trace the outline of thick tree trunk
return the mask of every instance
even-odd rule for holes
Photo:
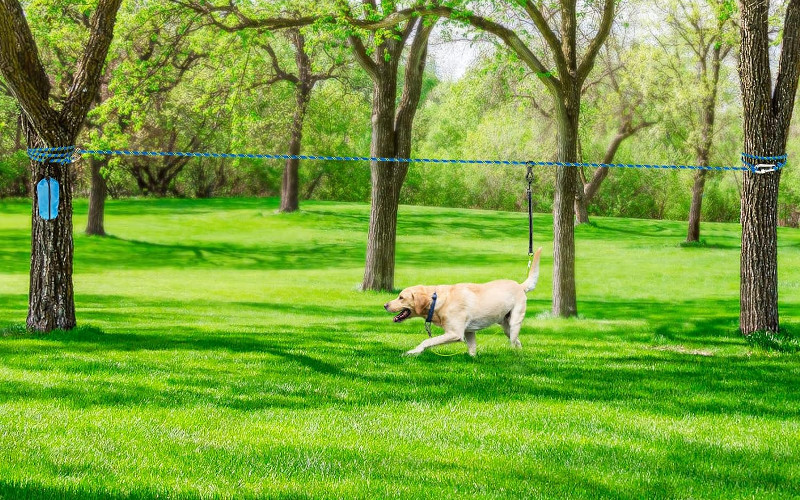
[[[103,66],[113,37],[113,30],[121,0],[100,0],[94,13],[89,20],[90,34],[83,53],[78,59],[70,86],[60,111],[54,110],[49,103],[50,81],[39,58],[37,47],[21,4],[17,1],[0,1],[0,72],[23,111],[23,130],[29,147],[56,147],[73,145],[99,88]],[[58,217],[46,221],[38,215],[37,189],[33,189],[29,307],[27,325],[30,330],[47,332],[56,329],[71,329],[76,325],[72,276],[73,257],[72,214],[72,178],[69,165],[31,162],[32,189],[42,178],[49,177],[56,179],[60,186]]]
[[[384,49],[390,58],[381,58],[382,50],[376,53],[376,60],[369,60],[360,41],[352,38],[356,57],[361,65],[369,72],[373,82],[373,101],[371,157],[410,157],[411,148],[412,126],[421,95],[422,78],[426,61],[428,39],[435,23],[425,23],[423,19],[414,19],[405,26],[402,40],[392,40],[385,42]],[[370,290],[389,291],[393,290],[397,219],[400,191],[408,170],[408,162],[371,162],[372,200],[365,271],[361,289]],[[401,98],[396,105],[399,56],[402,52],[405,39],[416,30],[407,59]]]
[[[694,180],[692,190],[692,196],[688,224],[688,228],[686,242],[698,242],[700,238],[700,225],[702,206],[702,201],[704,194],[704,187],[708,171],[704,170],[697,170],[694,175]],[[700,163],[704,165],[706,163]]]
[[[31,179],[33,196],[31,234],[31,255],[29,301],[27,328],[33,331],[46,332],[58,329],[68,330],[76,325],[72,274],[73,270],[72,183],[71,166],[52,163],[45,164],[31,161]],[[47,177],[54,179],[60,184],[58,214],[55,219],[45,220],[39,216],[36,183]],[[43,144],[34,134],[26,119],[25,128],[29,146]],[[72,144],[75,138],[64,137],[61,144]]]
[[[405,176],[405,165],[386,162],[371,162],[371,208],[365,269],[362,285],[363,290],[391,291],[393,287],[397,218],[400,189]],[[394,122],[396,91],[396,74],[390,71],[374,84],[373,101],[371,157],[396,157]]]
[[[554,206],[554,251],[552,311],[554,315],[564,317],[577,315],[575,276],[575,251],[574,228],[575,223],[574,200],[578,182],[577,170],[573,167],[557,166]],[[558,127],[557,141],[558,145],[558,160],[562,162],[576,162],[577,156],[578,108],[568,109],[558,102],[556,103]]]
[[[786,10],[779,68],[774,90],[769,57],[769,1],[740,2],[741,18],[741,45],[739,68],[744,115],[744,153],[759,156],[784,155],[800,70],[800,0],[791,0]],[[741,208],[742,238],[740,300],[740,329],[745,336],[758,331],[779,332],[777,264],[777,245],[778,193],[781,171],[759,174],[743,172]]]
[[[109,164],[109,157],[104,157],[100,159],[90,157],[89,162],[91,173],[91,183],[89,199],[88,220],[86,230],[87,235],[105,236],[104,225],[104,209],[107,196],[107,184],[106,180],[103,176],[101,170]]]
[[[775,332],[779,331],[778,298],[777,256],[777,202],[780,172],[766,174],[743,173],[741,210],[742,238],[740,298],[740,328],[745,335],[762,330]],[[753,154],[772,155],[762,150]],[[745,146],[746,151],[758,151]],[[770,150],[780,152],[780,148]]]
[[[281,193],[280,212],[293,212],[298,210],[299,206],[299,159],[287,159],[282,178]],[[288,154],[294,156],[300,155],[301,150],[303,125],[311,90],[305,84],[301,83],[297,85],[295,98],[296,100],[296,105],[291,128]]]

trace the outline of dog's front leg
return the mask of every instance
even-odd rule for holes
[[[463,339],[463,334],[449,332],[445,332],[444,334],[431,338],[427,339],[422,342],[415,348],[406,352],[405,355],[419,355],[427,348],[439,345],[462,341]]]

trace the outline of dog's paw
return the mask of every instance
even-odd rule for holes
[[[408,351],[407,351],[401,355],[406,357],[413,356],[417,356],[421,354],[422,352],[422,350],[413,349]]]

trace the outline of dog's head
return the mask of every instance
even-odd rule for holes
[[[394,313],[399,313],[393,318],[394,322],[401,322],[412,317],[423,317],[427,315],[432,300],[431,294],[427,292],[423,286],[414,286],[402,290],[397,298],[386,303],[383,307],[388,311]]]

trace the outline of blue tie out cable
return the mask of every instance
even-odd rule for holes
[[[511,165],[558,166],[605,168],[672,169],[722,171],[749,171],[755,173],[765,173],[781,169],[786,165],[787,155],[773,156],[758,156],[742,153],[742,162],[744,166],[717,166],[683,165],[571,162],[547,161],[487,160],[420,158],[394,158],[355,156],[337,156],[230,153],[150,151],[128,150],[86,150],[71,146],[46,148],[32,148],[27,150],[28,155],[33,161],[66,164],[71,163],[75,157],[87,154],[123,156],[164,157],[174,156],[183,157],[216,158],[267,159],[284,160],[288,159],[338,161],[364,161],[418,163],[451,164]]]

